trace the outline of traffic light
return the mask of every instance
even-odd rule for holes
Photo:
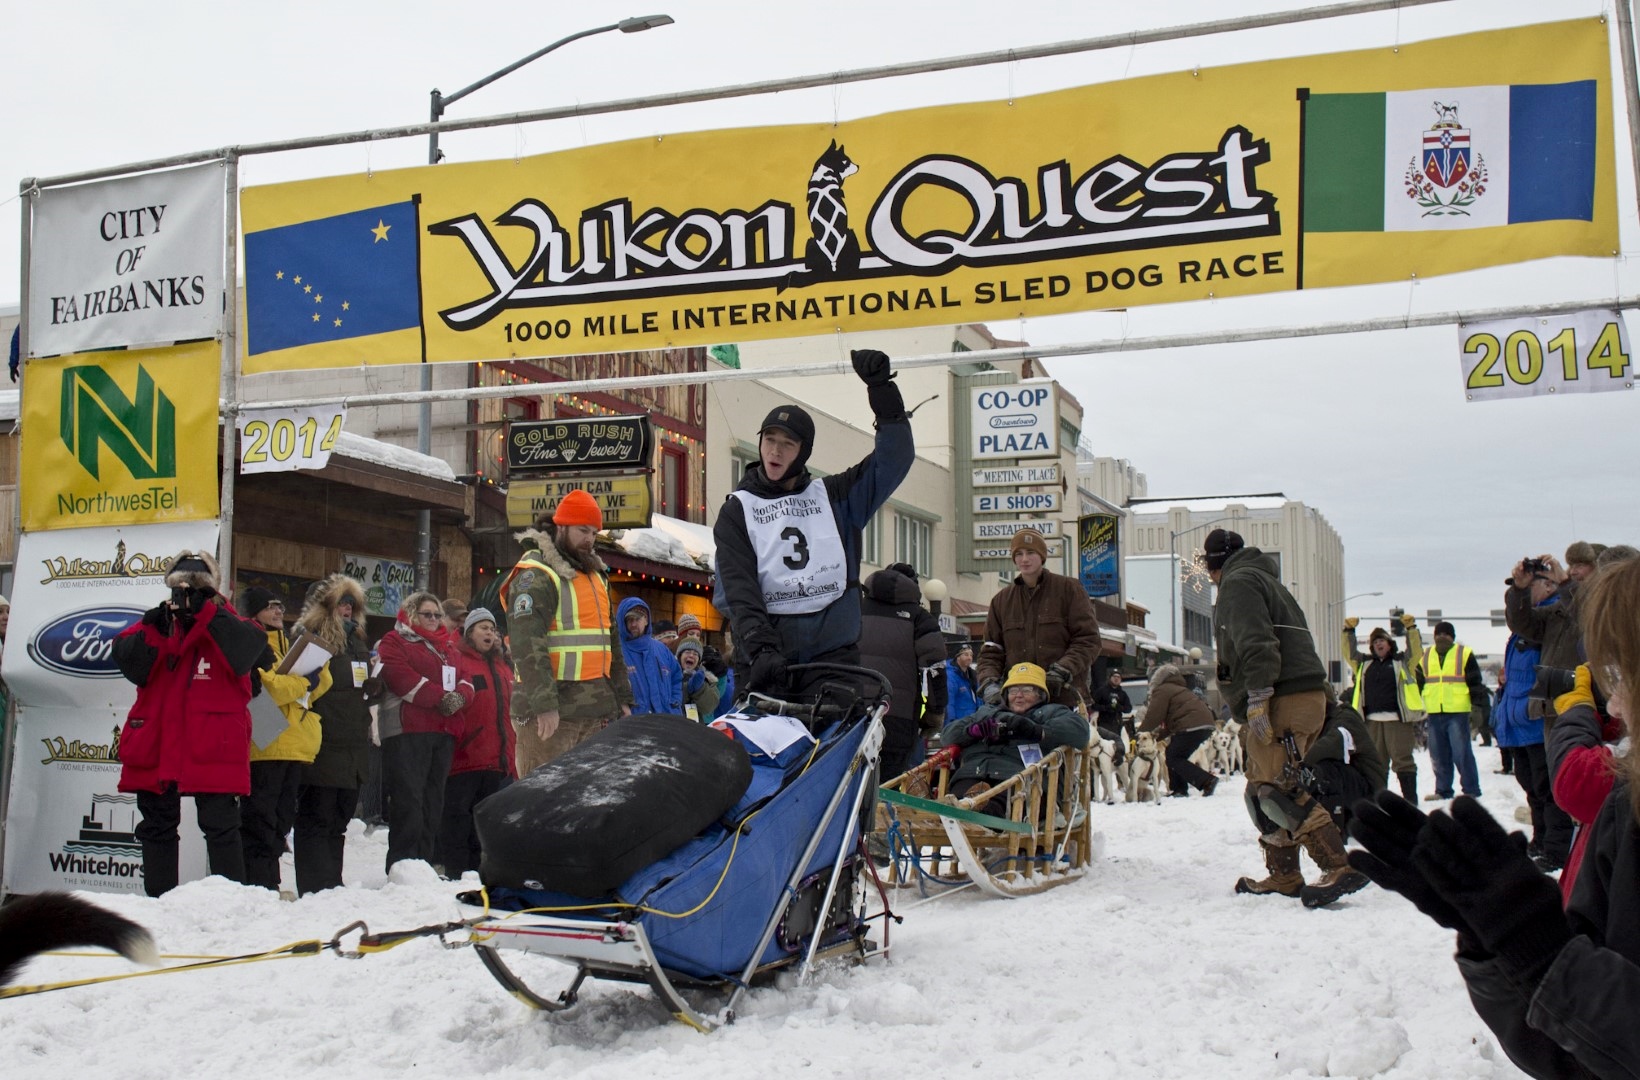
[[[1393,607],[1389,609],[1390,627],[1390,631],[1393,636],[1398,637],[1404,636],[1405,630],[1400,619],[1404,613],[1404,609],[1400,607]]]

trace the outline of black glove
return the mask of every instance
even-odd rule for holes
[[[174,612],[168,603],[162,603],[144,613],[141,622],[155,627],[156,631],[163,636],[169,636],[174,622]]]
[[[1496,956],[1501,966],[1521,984],[1535,985],[1571,937],[1557,883],[1533,865],[1521,843],[1511,837],[1473,797],[1461,796],[1451,804],[1450,816],[1442,813],[1431,815],[1414,848],[1411,861],[1437,893],[1467,923],[1484,950]]]
[[[1362,799],[1354,804],[1348,832],[1366,849],[1349,852],[1348,863],[1383,888],[1400,894],[1438,924],[1458,932],[1478,945],[1479,940],[1458,911],[1440,897],[1412,861],[1413,850],[1428,820],[1427,816],[1404,798],[1384,790],[1374,800]]]
[[[1028,716],[1014,715],[1008,721],[1008,733],[1014,739],[1025,741],[1040,742],[1045,729],[1041,723]]]
[[[783,654],[774,649],[763,649],[753,660],[750,671],[748,690],[778,696],[788,692],[787,662]]]
[[[1046,673],[1046,680],[1050,699],[1057,699],[1065,686],[1070,680],[1070,673],[1057,662],[1049,666]]]
[[[1002,685],[1000,681],[992,679],[986,682],[980,687],[979,693],[981,700],[988,704],[994,705],[1000,702],[1002,694]]]
[[[883,352],[871,349],[851,350],[851,359],[856,373],[869,388],[888,384],[895,377],[890,369],[890,358]]]

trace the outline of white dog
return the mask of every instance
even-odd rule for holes
[[[1114,764],[1118,743],[1102,736],[1097,726],[1093,726],[1089,750],[1091,756],[1093,797],[1098,802],[1103,792],[1102,801],[1108,805],[1115,803],[1118,786],[1117,770]],[[1121,783],[1125,788],[1125,778]]]
[[[1128,761],[1128,775],[1126,789],[1126,799],[1129,803],[1148,800],[1159,804],[1167,784],[1166,770],[1159,743],[1153,732],[1141,732],[1137,737],[1135,749]]]
[[[1210,741],[1214,749],[1215,770],[1226,775],[1244,771],[1244,751],[1239,736],[1240,725],[1232,720],[1217,730]]]

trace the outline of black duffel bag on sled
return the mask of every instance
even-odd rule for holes
[[[485,886],[552,891],[583,897],[603,896],[641,869],[675,850],[728,811],[751,783],[752,771],[747,752],[740,744],[708,726],[675,716],[645,715],[621,719],[549,763],[480,802],[473,813],[482,852],[480,875]]]

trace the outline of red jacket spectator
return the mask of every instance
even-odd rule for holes
[[[1556,722],[1548,735],[1548,751],[1554,801],[1580,825],[1559,881],[1564,902],[1569,901],[1597,816],[1615,784],[1618,766],[1608,744],[1624,735],[1621,723],[1601,712],[1593,695],[1587,665],[1577,667],[1577,688],[1555,700]]]
[[[160,627],[153,613],[121,633],[114,649],[128,678],[138,686],[136,701],[120,734],[119,753],[122,768],[118,789],[123,792],[159,792],[173,782],[182,793],[250,794],[250,664],[240,660],[238,674],[219,643],[222,631],[266,647],[266,637],[248,627],[222,599],[205,599],[185,630],[180,619]]]
[[[442,715],[437,709],[446,691],[443,672],[445,666],[458,670],[456,653],[447,630],[441,624],[435,629],[417,629],[411,627],[405,613],[400,611],[394,631],[384,636],[378,644],[378,656],[382,665],[381,677],[388,691],[403,701],[400,710],[401,730],[406,733],[445,733],[458,737],[463,727],[459,712],[449,716]],[[473,686],[457,676],[453,689],[470,704],[473,698]]]
[[[475,688],[471,704],[453,717],[461,723],[450,771],[452,775],[472,771],[496,771],[516,779],[514,759],[515,731],[509,713],[514,674],[499,649],[487,655],[474,649],[470,640],[464,639],[457,653],[458,677]]]

